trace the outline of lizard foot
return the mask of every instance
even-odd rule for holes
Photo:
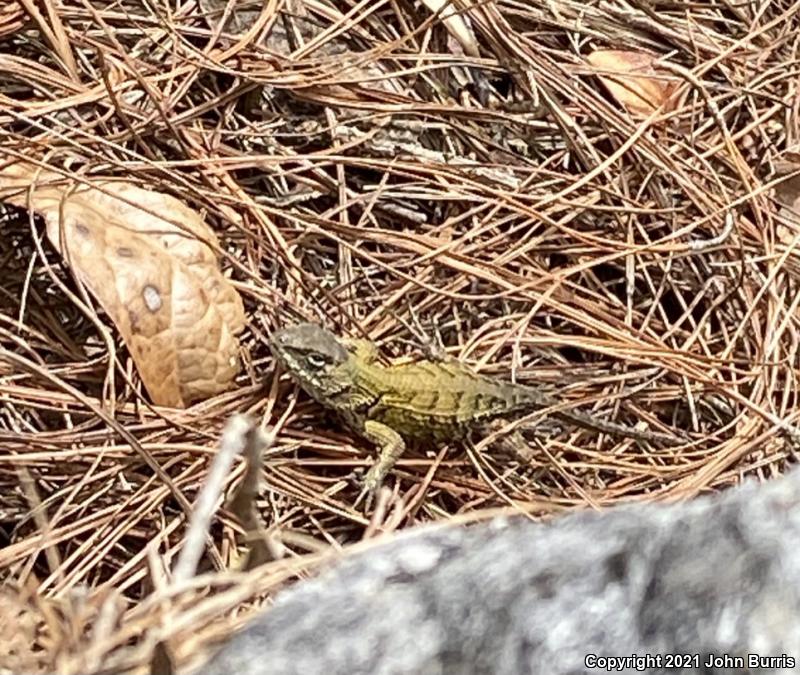
[[[354,504],[354,508],[358,508],[363,500],[365,513],[370,511],[372,507],[375,498],[382,485],[384,476],[383,476],[379,466],[377,464],[370,468],[362,482],[362,489]]]

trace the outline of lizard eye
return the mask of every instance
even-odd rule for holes
[[[310,353],[306,355],[306,361],[308,365],[312,368],[316,370],[320,370],[327,365],[328,361],[325,357],[315,353]]]

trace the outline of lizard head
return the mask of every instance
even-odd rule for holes
[[[299,384],[310,394],[323,402],[349,386],[350,382],[347,372],[350,354],[333,333],[314,323],[301,323],[272,332],[270,347],[274,356]]]

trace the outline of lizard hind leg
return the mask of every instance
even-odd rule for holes
[[[373,420],[367,420],[362,431],[364,437],[379,447],[379,453],[378,457],[364,479],[362,491],[356,501],[355,506],[365,499],[365,510],[369,510],[371,503],[381,486],[383,481],[405,450],[405,443],[401,435],[389,426]]]
[[[483,430],[487,435],[491,434],[496,436],[491,443],[495,445],[503,451],[523,464],[528,464],[532,459],[536,451],[527,440],[520,429],[515,429],[509,433],[502,433],[503,429],[507,423],[501,419],[497,419],[486,423]]]

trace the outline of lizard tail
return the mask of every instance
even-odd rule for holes
[[[649,443],[664,444],[672,446],[681,445],[691,441],[687,439],[674,435],[657,432],[637,429],[633,427],[615,423],[572,410],[561,410],[554,413],[558,418],[586,429],[607,433],[614,436],[628,438]]]

